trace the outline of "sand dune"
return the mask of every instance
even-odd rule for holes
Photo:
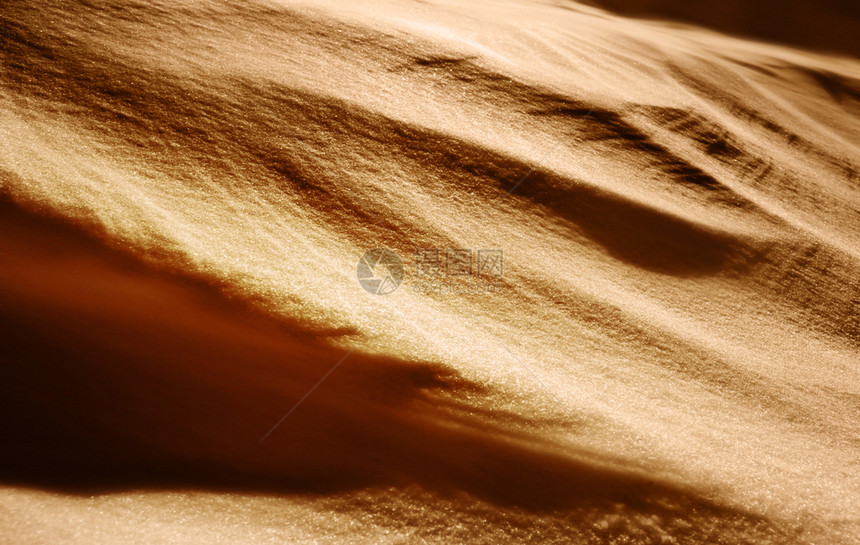
[[[860,10],[855,2],[848,0],[825,0],[812,4],[798,0],[781,1],[767,0],[727,1],[710,5],[672,0],[595,0],[589,3],[602,6],[620,14],[627,14],[655,20],[668,20],[695,24],[713,30],[818,50],[836,52],[856,57],[860,52],[856,38],[856,31],[860,18]]]
[[[860,445],[860,60],[725,36],[704,29],[629,19],[574,2],[383,2],[356,6],[330,1],[160,2],[68,0],[45,5],[10,0],[0,10],[0,265],[2,444],[0,451],[0,536],[12,543],[220,542],[639,543],[850,543],[859,539]],[[416,249],[503,250],[503,275],[441,277],[427,290]],[[383,297],[361,289],[355,268],[365,251],[382,246],[402,257],[407,275],[399,289]],[[813,42],[785,28],[797,45],[853,53],[844,42]]]

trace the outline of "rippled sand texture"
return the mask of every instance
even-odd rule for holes
[[[855,543],[860,530],[860,61],[721,36],[703,29],[630,20],[571,2],[285,2],[4,1],[0,7],[0,481],[0,539],[5,543],[786,543]],[[413,257],[415,248],[503,249],[504,273],[493,293],[417,293]],[[407,280],[390,296],[371,295],[355,279],[359,256],[374,247],[389,247],[406,261]]]

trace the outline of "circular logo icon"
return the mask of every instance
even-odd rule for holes
[[[403,263],[397,254],[385,248],[375,248],[365,253],[358,262],[357,269],[357,277],[359,282],[364,289],[372,294],[383,295],[391,293],[397,289],[403,281],[404,271]]]

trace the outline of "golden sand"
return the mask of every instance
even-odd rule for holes
[[[8,0],[0,6],[0,492],[0,542],[18,544],[93,543],[857,543],[860,528],[860,61],[843,53],[823,53],[722,35],[702,28],[629,19],[574,2],[385,0],[367,3],[325,1],[59,1],[44,5]],[[387,248],[403,259],[403,283],[386,296],[367,292],[357,280],[357,263],[372,248]],[[424,278],[427,250],[466,250],[475,274],[480,251],[502,251],[503,272]]]

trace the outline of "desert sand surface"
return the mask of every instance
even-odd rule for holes
[[[808,27],[839,19],[828,37],[777,24],[765,33],[736,23],[751,14],[691,17],[644,4],[647,17],[627,18],[631,5],[550,1],[384,0],[362,3],[323,0],[41,1],[5,0],[0,11],[0,542],[12,544],[351,544],[660,543],[851,544],[860,541],[860,71],[852,7],[834,2],[809,7]],[[379,247],[401,258],[402,268],[366,257]],[[756,2],[758,12],[777,14],[770,2]]]

